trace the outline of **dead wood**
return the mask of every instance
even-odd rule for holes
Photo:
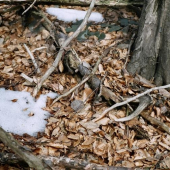
[[[63,167],[78,169],[81,170],[85,169],[83,170],[93,170],[91,169],[96,170],[133,170],[134,168],[118,167],[110,166],[106,165],[102,165],[86,162],[88,161],[77,159],[72,159],[65,157],[58,157],[60,158],[54,157],[46,157],[45,159],[49,161],[51,160],[54,164],[55,167],[55,165]]]
[[[68,168],[72,168],[82,170],[82,169],[91,170],[91,169],[96,170],[132,170],[135,168],[117,167],[105,165],[101,165],[93,163],[90,163],[84,160],[76,159],[71,159],[67,157],[53,157],[49,156],[43,157],[39,156],[39,158],[44,160],[51,168],[55,170],[60,168],[61,167]],[[22,167],[27,167],[27,164],[23,164],[25,163],[21,158],[16,155],[12,153],[1,153],[0,156],[0,163],[5,164],[22,165]]]
[[[143,112],[142,111],[141,116],[151,123],[151,124],[156,126],[162,130],[163,130],[169,134],[170,134],[170,130],[169,126],[168,126],[163,122],[155,118],[150,116],[149,113],[150,112]]]
[[[5,131],[0,127],[0,140],[7,146],[11,148],[13,152],[14,152],[28,164],[30,168],[35,168],[37,170],[51,170],[51,168],[47,165],[40,159],[34,155],[30,152],[28,151],[16,140],[14,138],[10,133],[8,133]]]
[[[96,5],[103,6],[119,6],[136,5],[143,5],[143,0],[137,0],[139,1],[134,0],[128,1],[130,0],[107,0],[103,1],[101,0],[96,2]],[[49,1],[45,0],[39,0],[35,2],[38,3],[46,3],[50,4],[49,3],[65,5],[72,5],[89,6],[91,1],[92,0],[71,0],[73,1],[67,0],[47,0]],[[33,1],[31,0],[0,0],[0,2],[11,4],[11,3],[15,4],[13,3],[33,3]]]

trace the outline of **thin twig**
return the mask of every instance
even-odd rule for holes
[[[107,55],[110,50],[110,48],[107,48],[99,58],[94,67],[91,73],[92,74],[90,74],[82,81],[77,85],[64,94],[62,95],[61,95],[53,101],[52,105],[59,100],[64,97],[68,96],[70,94],[86,82],[94,75],[97,70],[99,65],[101,62],[103,57]]]
[[[21,77],[22,77],[28,81],[28,82],[33,83],[33,79],[27,76],[26,74],[22,73],[21,72]]]
[[[139,105],[135,111],[131,114],[125,117],[117,119],[116,117],[115,120],[117,122],[123,122],[128,121],[133,119],[139,115],[140,115],[143,110],[151,103],[151,99],[150,96],[144,95],[146,96],[143,96],[139,98],[140,102]]]
[[[76,31],[66,40],[60,49],[55,59],[55,60],[52,65],[41,78],[37,85],[36,86],[33,93],[33,96],[36,96],[42,85],[47,78],[48,78],[58,65],[64,53],[65,49],[70,43],[73,39],[77,37],[79,34],[84,28],[87,23],[88,19],[89,18],[93,8],[95,4],[95,0],[92,0],[89,8],[83,21]]]
[[[99,91],[98,98],[101,97],[102,93],[102,86],[104,85],[102,85],[107,75],[107,71],[102,79],[101,79]]]
[[[56,40],[55,35],[53,29],[54,31],[55,27],[54,24],[50,21],[44,13],[44,12],[40,10],[39,9],[37,13],[37,11],[33,11],[34,14],[39,16],[43,18],[44,20],[42,23],[42,24],[50,33],[51,38],[52,38],[57,46],[59,46],[59,44]]]
[[[38,48],[34,48],[36,49],[32,50],[32,52],[39,51],[43,49],[47,49],[47,47],[40,47]]]
[[[33,55],[25,43],[24,46],[31,58],[35,68],[37,71],[37,73],[40,73],[40,69],[39,68]]]
[[[34,2],[21,14],[24,15],[30,8],[34,7],[33,6],[36,2],[36,0],[32,1]]]
[[[126,62],[125,60],[124,68],[126,68],[128,61],[131,49],[131,47],[134,41],[135,33],[134,33],[131,38],[128,49],[126,57]]]
[[[137,99],[140,97],[145,95],[155,90],[163,89],[168,88],[170,88],[170,84],[164,86],[154,87],[152,88],[147,90],[144,92],[140,94],[138,94],[138,95],[128,99],[129,100],[127,100],[123,102],[117,103],[112,106],[104,111],[101,115],[101,116],[93,120],[94,121],[96,122],[97,121],[101,119],[110,111],[120,106],[124,105]]]
[[[133,109],[128,102],[127,105],[132,112],[133,110]],[[118,96],[120,97],[123,102],[124,100],[125,99],[121,96]]]

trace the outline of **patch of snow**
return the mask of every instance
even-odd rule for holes
[[[83,20],[85,16],[87,11],[76,10],[72,9],[57,8],[53,8],[51,7],[46,9],[47,13],[50,13],[48,14],[56,16],[58,20],[61,20],[65,22],[76,22],[78,20]],[[92,12],[90,16],[88,21],[102,22],[104,20],[102,14],[98,12]]]
[[[9,132],[11,132],[15,134],[22,135],[25,133],[34,136],[39,132],[43,132],[45,128],[45,126],[47,122],[45,119],[47,119],[50,115],[51,114],[46,111],[42,109],[46,106],[46,102],[47,96],[51,98],[54,98],[58,95],[55,93],[49,93],[45,95],[41,95],[36,102],[29,92],[25,92],[15,91],[5,90],[4,88],[0,88],[0,126],[5,130]],[[33,116],[28,115],[32,112]]]

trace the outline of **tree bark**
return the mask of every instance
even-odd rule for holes
[[[108,5],[106,6],[119,6],[136,5],[143,5],[143,0],[98,0],[97,2],[96,0],[96,5],[104,6]],[[41,2],[48,3],[62,4],[67,5],[72,5],[89,6],[91,1],[92,0],[38,0],[35,2],[39,3],[43,3]],[[12,3],[15,2],[13,3],[20,2],[33,2],[33,0],[0,0],[0,2],[5,2],[10,3],[8,2]]]
[[[138,35],[135,44],[134,50],[130,61],[128,65],[127,64],[127,69],[132,75],[139,74],[143,77],[149,80],[154,80],[156,84],[156,85],[169,84],[170,84],[170,73],[169,75],[170,69],[170,57],[169,53],[170,45],[170,19],[169,15],[170,11],[170,1],[168,0],[145,0],[141,16],[139,27]]]

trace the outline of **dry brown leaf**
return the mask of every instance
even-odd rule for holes
[[[49,146],[48,151],[49,156],[59,157],[60,156],[60,152],[56,152],[58,151],[54,148],[52,147],[50,147]]]
[[[51,123],[55,123],[59,121],[60,120],[54,117],[50,117],[48,120],[48,125],[53,124]]]
[[[108,124],[110,120],[109,118],[103,118],[96,122],[98,125],[108,125]]]
[[[24,58],[22,58],[22,62],[25,66],[29,66],[30,65],[28,59]]]
[[[53,136],[57,137],[60,133],[60,127],[56,127],[52,132],[51,136]]]
[[[65,144],[63,145],[70,146],[72,145],[70,144],[72,144],[70,139],[66,138],[68,137],[63,134],[60,134],[57,141],[63,143]]]
[[[169,156],[167,157],[163,160],[164,163],[165,161],[165,163],[169,170],[170,168],[170,157]]]
[[[80,138],[79,134],[70,134],[66,136],[68,137],[67,138],[75,140],[79,140]]]
[[[122,166],[125,167],[131,168],[134,167],[134,162],[128,161],[122,161]]]
[[[91,105],[90,104],[86,104],[83,109],[79,112],[77,113],[79,117],[79,118],[84,119],[90,119],[92,117],[93,113],[91,110]]]
[[[6,73],[6,74],[12,71],[13,71],[13,70],[12,66],[5,66],[3,70],[2,69],[2,73]]]
[[[43,40],[42,39],[42,38],[40,34],[36,36],[35,39],[37,41]]]
[[[43,29],[41,33],[42,34],[42,38],[43,40],[48,38],[50,35],[49,31],[48,31],[44,29]]]
[[[96,140],[90,136],[85,136],[85,141],[81,144],[84,145],[89,145],[91,144]]]
[[[95,141],[93,144],[93,149],[95,154],[102,156],[104,159],[106,157],[108,150],[107,151],[108,145],[106,142],[102,141]]]
[[[147,158],[145,151],[141,149],[136,149],[138,150],[135,150],[134,160],[142,160]]]
[[[93,96],[92,92],[93,92],[91,88],[85,88],[83,92],[83,95],[82,100],[88,102]],[[92,95],[91,96],[91,94],[92,94]]]
[[[51,143],[51,142],[46,145],[54,148],[59,149],[67,148],[68,147],[63,144],[55,143]]]
[[[98,128],[100,126],[96,123],[91,121],[86,122],[82,121],[80,122],[79,122],[84,128],[92,130]]]

